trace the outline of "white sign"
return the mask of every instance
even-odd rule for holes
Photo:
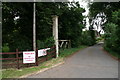
[[[45,50],[50,50],[50,48],[46,48]]]
[[[23,54],[23,63],[35,63],[35,51],[24,51]]]
[[[42,50],[38,50],[38,57],[47,55],[47,53],[45,49],[40,49]]]
[[[46,50],[50,50],[50,48],[48,48],[44,49],[38,50],[38,57],[44,56],[48,54],[47,53]]]

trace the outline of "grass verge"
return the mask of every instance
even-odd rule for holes
[[[16,69],[6,69],[2,71],[2,78],[17,78],[21,76],[29,74],[34,72],[39,71],[43,69],[48,68],[56,64],[63,62],[63,58],[54,58],[54,59],[47,61],[43,63],[38,66],[26,68],[18,69],[20,70]]]
[[[55,58],[51,60],[47,61],[43,63],[38,66],[26,68],[18,69],[20,70],[16,69],[6,69],[2,70],[2,78],[17,78],[21,76],[29,74],[35,72],[39,71],[46,68],[50,68],[50,67],[59,63],[60,63],[64,62],[64,58],[67,57],[80,50],[87,47],[88,46],[81,46],[77,48],[72,48],[62,50],[64,49],[61,49],[60,52],[59,58]]]
[[[71,48],[62,50],[64,49],[61,49],[60,51],[60,55],[59,56],[64,58],[69,56],[78,51],[87,47],[88,46],[82,46],[84,45],[78,47],[76,48]]]
[[[111,54],[109,55],[116,57],[114,58],[120,59],[120,55],[117,53],[113,51],[108,48],[103,47],[105,48],[103,49],[109,53],[107,54]]]

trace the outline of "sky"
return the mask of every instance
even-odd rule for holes
[[[86,12],[83,13],[83,17],[84,16],[88,16],[89,14],[89,7],[88,3],[91,1],[94,1],[92,0],[74,0],[75,1],[79,1],[81,7],[84,8],[85,8]],[[100,27],[96,28],[98,27],[94,24],[93,26],[94,30],[95,30],[99,32],[101,29],[101,34],[104,34],[104,31],[101,27],[101,25],[97,25]],[[82,31],[89,30],[90,23],[89,22],[89,18],[87,17],[86,20],[86,28],[82,29],[84,30]],[[101,20],[101,18],[98,18],[93,21],[99,23]],[[73,1],[73,0],[69,0],[72,1]],[[94,0],[96,1],[98,0]]]
[[[88,0],[69,0],[72,1],[79,1],[80,6],[86,10],[83,14],[83,16],[88,16],[89,12],[89,9],[88,2],[89,4]],[[86,18],[86,28],[82,30],[84,31],[89,29],[89,18]]]

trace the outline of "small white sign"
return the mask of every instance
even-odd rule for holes
[[[35,63],[35,51],[24,51],[23,54],[23,63]]]
[[[38,50],[38,57],[39,57],[47,55],[47,50],[50,50],[50,48],[48,48],[44,49]]]
[[[50,48],[46,48],[45,50],[50,50]]]
[[[47,53],[45,49],[40,49],[42,50],[38,50],[38,57],[44,56],[48,54]]]

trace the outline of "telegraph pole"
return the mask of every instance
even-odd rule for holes
[[[35,10],[36,12],[36,7],[35,0],[34,0],[33,7],[33,50],[36,51],[36,15],[35,12],[36,14]]]
[[[53,36],[55,41],[56,51],[56,57],[60,56],[59,55],[59,51],[58,42],[58,16],[54,15],[53,18]]]

